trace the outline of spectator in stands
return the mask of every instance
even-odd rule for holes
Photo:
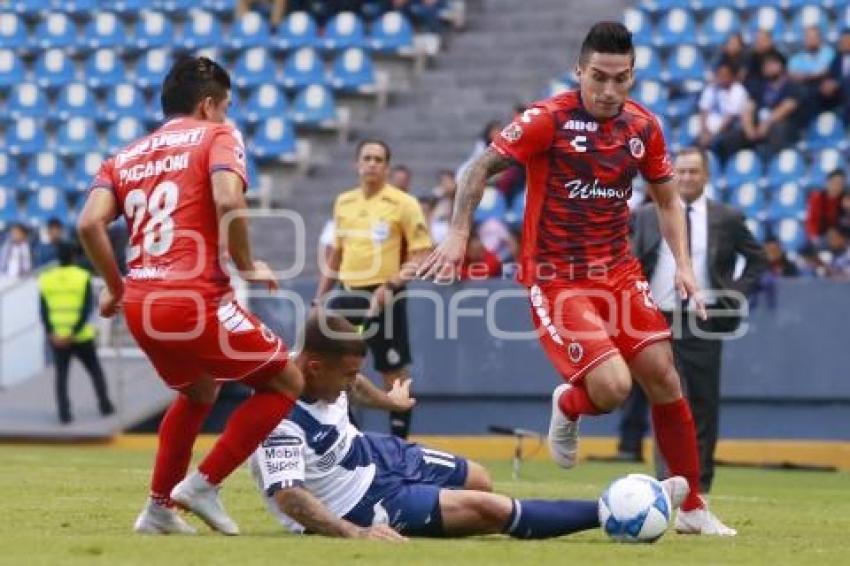
[[[35,249],[35,263],[36,267],[41,267],[49,263],[57,260],[56,245],[65,239],[65,227],[61,220],[55,217],[48,218],[46,229],[46,241],[39,242]]]
[[[275,27],[280,23],[287,8],[287,0],[237,0],[236,6],[235,17],[237,19],[241,18],[248,10],[258,4],[261,4],[270,9],[269,22]]]
[[[454,172],[450,170],[443,170],[438,173],[439,183],[432,189],[432,193],[437,199],[428,221],[430,230],[434,244],[437,245],[443,241],[448,233],[450,223],[454,205],[455,194],[457,189],[457,185]]]
[[[748,100],[748,96],[746,90],[738,80],[736,69],[730,63],[720,62],[715,69],[713,81],[706,86],[701,94],[698,106],[700,114],[700,126],[699,145],[704,148],[709,148],[718,137],[731,132],[736,127],[740,127],[740,117],[743,112]]]
[[[722,65],[727,65],[735,71],[736,76],[739,81],[744,81],[749,67],[751,56],[747,49],[742,36],[740,33],[734,33],[729,36],[724,43],[718,56],[714,66],[717,68]]]
[[[512,261],[511,250],[511,235],[510,231],[502,218],[492,217],[482,221],[477,230],[478,236],[487,250],[494,254],[503,262]]]
[[[798,261],[799,274],[801,277],[812,278],[826,277],[828,269],[826,264],[816,248],[812,244],[808,243],[799,251],[799,263]]]
[[[827,106],[828,102],[821,95],[821,83],[827,76],[830,65],[835,56],[835,50],[830,46],[824,44],[818,27],[810,26],[805,29],[804,36],[803,49],[792,56],[788,64],[789,76],[795,81],[802,85],[805,98],[804,107],[809,118],[815,116]]]
[[[477,229],[473,229],[468,243],[465,257],[458,274],[458,279],[462,281],[467,280],[479,280],[497,277],[501,275],[502,268],[502,264],[497,255],[488,250],[484,245],[480,237]]]
[[[30,273],[33,268],[33,260],[29,237],[29,231],[25,225],[21,223],[15,223],[11,225],[7,238],[0,249],[0,276],[15,279],[23,277]]]
[[[786,252],[781,243],[775,238],[770,238],[765,241],[764,247],[768,263],[768,268],[763,277],[797,277],[800,273],[798,266],[788,258]]]
[[[846,122],[850,122],[850,29],[842,31],[838,44],[838,49],[830,65],[826,77],[820,82],[820,94],[827,107],[839,106],[841,115]]]
[[[831,255],[831,262],[829,268],[829,274],[830,278],[850,281],[850,248],[848,245],[848,234],[844,233],[837,228],[834,227],[829,229],[826,235],[827,246]]]
[[[401,163],[392,167],[389,174],[389,184],[407,193],[411,193],[412,174],[409,168]]]
[[[761,84],[764,80],[763,72],[764,62],[769,55],[779,54],[780,52],[774,44],[772,34],[770,30],[759,30],[756,34],[752,50],[748,59],[746,74],[746,78],[744,83],[749,93],[761,88]]]
[[[850,192],[846,191],[845,192],[842,197],[841,206],[836,224],[837,228],[846,234],[850,234]]]
[[[829,229],[837,226],[842,210],[842,201],[847,189],[846,180],[846,174],[842,169],[837,169],[828,174],[825,190],[814,191],[809,195],[806,217],[806,230],[809,241],[817,248],[821,248],[825,243],[823,238]]]

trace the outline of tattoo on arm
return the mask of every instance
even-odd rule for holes
[[[327,536],[342,537],[349,537],[358,527],[334,515],[316,498],[302,487],[292,487],[277,493],[276,498],[282,511],[303,526],[310,532]]]
[[[514,163],[512,159],[504,156],[489,146],[482,155],[477,158],[467,170],[462,177],[455,202],[452,223],[452,228],[468,233],[471,229],[473,215],[482,197],[488,179],[494,175],[506,169]]]

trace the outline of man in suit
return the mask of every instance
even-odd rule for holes
[[[674,333],[673,347],[675,359],[687,393],[696,425],[702,472],[700,483],[704,492],[709,492],[714,476],[714,453],[718,436],[722,342],[720,336],[732,334],[740,325],[740,314],[746,294],[750,292],[767,266],[767,258],[763,249],[746,226],[744,216],[735,209],[706,197],[705,188],[708,182],[708,162],[703,150],[686,147],[675,158],[675,169],[686,214],[689,250],[699,288],[705,290],[703,297],[710,316],[704,321],[696,315],[692,301],[683,303],[673,287],[675,264],[671,251],[661,236],[655,205],[649,204],[636,211],[633,217],[632,249],[643,267],[654,300],[670,322]],[[636,387],[624,408],[621,430],[620,459],[641,459],[640,444],[647,427],[647,402],[642,390]],[[746,259],[746,266],[739,278],[734,278],[738,256]]]

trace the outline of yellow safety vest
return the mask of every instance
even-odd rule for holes
[[[55,334],[60,337],[69,337],[79,318],[85,299],[86,292],[89,285],[90,275],[88,271],[76,265],[54,267],[46,270],[38,277],[39,290],[47,305],[48,317]],[[74,342],[85,342],[93,339],[96,334],[95,326],[87,322],[73,338]]]

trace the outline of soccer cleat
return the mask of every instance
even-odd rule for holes
[[[199,473],[195,472],[186,478],[174,487],[170,495],[171,499],[196,515],[201,519],[211,528],[226,535],[239,535],[239,529],[235,522],[228,516],[218,496],[218,487],[211,484]]]
[[[548,435],[548,444],[551,456],[558,465],[564,468],[571,468],[576,464],[578,441],[578,418],[574,421],[567,418],[560,409],[558,401],[561,395],[573,386],[566,383],[555,388],[552,397],[552,411]]]
[[[687,480],[681,476],[673,476],[667,479],[666,479],[661,482],[662,486],[670,499],[672,508],[677,509],[679,508],[689,493],[690,489]]]
[[[192,535],[196,534],[195,528],[188,524],[174,509],[158,504],[151,500],[149,500],[137,518],[134,525],[134,530],[136,533],[153,535],[166,534],[177,534]]]
[[[703,503],[702,507],[689,511],[679,510],[675,522],[675,531],[681,534],[691,534],[715,536],[736,536],[738,531],[723,524],[709,509],[706,501],[701,498]]]

